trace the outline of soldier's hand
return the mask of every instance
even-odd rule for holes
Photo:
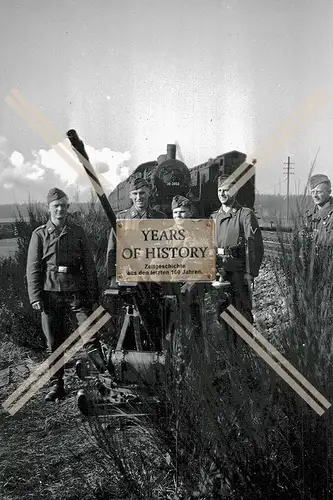
[[[38,311],[42,312],[43,310],[43,305],[42,301],[36,301],[31,304],[33,309],[37,311]]]
[[[94,311],[99,307],[99,303],[97,302],[93,302],[91,308],[92,311]]]
[[[246,283],[253,283],[254,279],[254,277],[249,273],[245,273],[244,275],[244,279]]]

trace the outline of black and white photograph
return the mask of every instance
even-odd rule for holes
[[[327,0],[61,0],[3,0],[0,9],[0,500],[333,500],[333,167],[331,150],[333,125],[333,3]]]

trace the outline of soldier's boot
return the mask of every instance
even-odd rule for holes
[[[59,380],[54,383],[50,390],[45,397],[45,401],[52,401],[52,402],[58,399],[62,399],[66,396],[66,392],[64,388],[64,382],[63,380]]]
[[[87,362],[85,359],[81,359],[77,361],[75,365],[75,370],[76,374],[81,380],[85,380],[89,375],[90,371],[89,372],[89,367]]]

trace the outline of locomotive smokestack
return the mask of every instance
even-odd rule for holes
[[[176,159],[176,145],[174,144],[167,144],[167,160],[172,159]]]

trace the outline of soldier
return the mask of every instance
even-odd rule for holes
[[[158,297],[162,294],[162,289],[160,285],[156,283],[138,283],[137,288],[140,293],[137,296],[137,303],[142,320],[147,327],[151,335],[155,350],[161,350],[160,338],[161,334],[161,302]],[[147,181],[143,178],[136,178],[131,181],[129,196],[133,203],[132,207],[117,214],[117,220],[130,219],[167,219],[166,215],[162,212],[152,209],[149,205],[150,189]],[[111,231],[108,242],[107,257],[107,273],[111,288],[117,287],[116,278],[116,237],[113,231]]]
[[[308,210],[306,214],[306,226],[309,231],[322,236],[327,236],[332,234],[333,226],[333,199],[331,195],[331,183],[328,177],[323,174],[316,174],[310,178],[309,184],[311,195],[315,205],[312,209]]]
[[[232,184],[228,180],[228,176],[224,175],[218,178],[218,196],[221,203],[220,209],[212,213],[211,218],[215,219],[216,229],[217,265],[221,271],[223,279],[230,283],[231,303],[249,322],[253,324],[251,290],[251,286],[254,278],[258,276],[264,253],[262,237],[255,214],[251,209],[240,206],[236,200],[235,195],[231,196],[229,191]],[[224,324],[220,316],[224,308],[224,293],[217,301],[217,312],[219,321]]]
[[[48,210],[50,215],[48,222],[33,231],[28,249],[27,264],[27,279],[29,299],[34,310],[41,312],[42,329],[46,338],[49,355],[55,351],[65,340],[67,336],[65,314],[70,312],[76,327],[84,322],[92,312],[92,307],[97,303],[99,295],[97,277],[94,262],[89,249],[84,231],[81,227],[68,220],[68,211],[69,203],[67,195],[61,190],[57,188],[52,188],[47,195]],[[64,365],[51,378],[51,389],[45,398],[48,402],[65,396],[64,381]],[[85,345],[89,357],[100,371],[105,371],[105,365],[101,356],[100,345],[97,339],[93,337]],[[64,357],[59,355],[57,361]]]
[[[182,309],[188,312],[190,331],[194,338],[198,341],[202,330],[202,302],[206,290],[204,283],[198,283],[191,281],[192,282],[178,283],[173,283],[173,290],[178,296]],[[189,219],[194,218],[196,212],[196,208],[189,199],[183,196],[177,195],[172,199],[172,206],[173,218],[176,220]],[[183,245],[191,245],[191,242],[185,240]]]
[[[196,214],[196,210],[194,206],[191,201],[187,198],[183,196],[178,195],[173,198],[172,203],[172,207],[173,217],[175,220],[180,219],[189,219],[194,218]]]

